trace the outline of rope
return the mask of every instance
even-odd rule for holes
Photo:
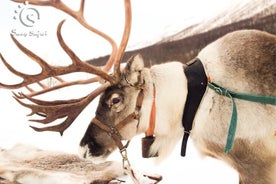
[[[274,96],[265,96],[259,95],[249,94],[234,92],[222,87],[219,85],[213,82],[208,81],[208,87],[214,90],[217,94],[225,96],[230,98],[232,103],[232,113],[229,127],[228,132],[227,140],[226,141],[226,145],[224,151],[225,153],[229,153],[232,149],[233,147],[236,130],[237,124],[237,113],[236,104],[234,100],[234,98],[240,99],[248,101],[261,103],[266,104],[276,105],[276,97]]]

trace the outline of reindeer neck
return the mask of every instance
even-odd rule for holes
[[[142,106],[141,111],[140,123],[138,129],[138,133],[145,133],[149,127],[153,101],[154,101],[154,90],[153,83],[155,84],[156,92],[155,102],[156,106],[156,120],[154,132],[155,140],[151,148],[158,151],[159,157],[163,157],[164,154],[161,152],[167,152],[173,149],[176,143],[180,140],[183,135],[183,127],[181,123],[182,117],[185,101],[187,94],[187,81],[185,75],[183,71],[183,64],[179,62],[170,62],[168,63],[152,66],[150,69],[143,72],[145,81],[144,98]],[[162,150],[167,147],[169,149]]]

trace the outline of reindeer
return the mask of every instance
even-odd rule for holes
[[[34,183],[69,184],[85,184],[113,183],[117,182],[113,179],[119,176],[122,176],[124,172],[119,162],[115,162],[111,161],[98,164],[93,163],[91,160],[81,158],[76,155],[59,152],[41,150],[35,147],[28,145],[19,144],[10,149],[0,149],[0,183],[2,183],[1,176],[10,182],[26,184]],[[119,183],[118,179],[117,183]]]
[[[22,105],[31,109],[33,114],[39,115],[46,118],[41,120],[31,120],[39,123],[48,124],[59,118],[66,118],[61,124],[39,128],[31,126],[35,131],[55,131],[62,134],[86,106],[96,97],[100,95],[99,103],[96,112],[80,143],[81,155],[85,158],[104,159],[118,147],[126,167],[130,166],[126,152],[128,143],[124,145],[123,140],[129,141],[136,135],[145,133],[143,140],[143,157],[156,156],[161,159],[168,156],[178,141],[183,138],[182,156],[185,155],[186,144],[189,136],[192,138],[199,152],[203,155],[210,156],[224,161],[238,171],[241,184],[274,184],[276,180],[276,139],[275,135],[276,125],[276,72],[276,36],[265,32],[254,30],[242,30],[230,33],[224,36],[205,47],[195,59],[185,64],[175,61],[153,66],[145,69],[142,56],[138,54],[130,58],[125,67],[121,70],[120,65],[130,32],[131,13],[129,0],[125,0],[126,20],[124,35],[118,49],[114,41],[108,36],[89,25],[83,18],[84,0],[82,0],[79,11],[73,11],[60,1],[52,0],[44,1],[30,0],[29,4],[52,6],[67,13],[76,19],[82,25],[94,33],[98,34],[111,43],[113,50],[106,65],[101,69],[83,62],[66,44],[61,35],[62,21],[57,28],[57,35],[60,45],[72,60],[72,64],[65,67],[50,66],[41,58],[26,48],[13,37],[12,39],[18,48],[39,64],[42,69],[41,73],[33,76],[22,73],[16,70],[1,56],[2,61],[10,71],[24,79],[22,83],[12,85],[0,84],[2,88],[14,89],[25,87],[31,91],[29,94],[22,93],[14,94],[17,101]],[[48,101],[44,101],[33,97],[57,89],[73,85],[90,83],[97,81],[102,81],[101,85],[88,95],[79,99]],[[98,75],[87,80],[66,82],[62,79],[61,75],[76,72],[83,72]],[[58,86],[46,87],[41,81],[50,77],[55,78],[61,82]],[[43,89],[37,92],[32,90],[29,85],[37,82]],[[113,74],[107,74],[113,65]],[[23,102],[23,99],[30,100],[31,104]]]

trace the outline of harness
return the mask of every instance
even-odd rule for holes
[[[137,97],[136,102],[135,110],[120,122],[114,127],[105,125],[104,123],[94,117],[91,122],[92,123],[96,125],[103,130],[112,138],[119,149],[120,152],[123,160],[123,167],[126,168],[130,167],[130,163],[127,156],[127,149],[129,142],[129,140],[124,146],[121,139],[122,137],[119,132],[121,129],[133,120],[137,120],[139,122],[140,117],[139,112],[141,108],[144,96],[143,89],[143,87],[141,87]]]
[[[250,94],[240,93],[229,90],[211,81],[210,77],[206,76],[203,66],[201,62],[197,57],[189,62],[184,67],[184,72],[187,78],[188,82],[188,93],[184,110],[182,121],[183,126],[185,130],[182,142],[181,156],[185,156],[187,143],[189,136],[190,132],[192,128],[194,118],[199,105],[204,94],[207,86],[211,89],[215,91],[218,95],[222,95],[227,97],[231,99],[232,105],[232,113],[228,130],[228,133],[225,147],[224,152],[227,153],[232,150],[236,131],[237,123],[237,112],[236,105],[234,100],[235,98],[253,102],[256,102],[266,104],[276,105],[276,96],[265,96]]]
[[[132,170],[130,162],[127,155],[127,148],[129,144],[129,140],[124,146],[122,142],[122,137],[119,131],[125,126],[133,120],[137,120],[138,121],[137,128],[139,124],[140,117],[139,113],[141,109],[143,100],[144,98],[144,83],[140,85],[136,86],[130,83],[130,81],[126,78],[125,77],[126,82],[132,87],[138,87],[140,90],[136,99],[136,103],[135,110],[115,126],[114,127],[105,125],[105,124],[96,118],[93,118],[91,122],[106,132],[112,138],[119,149],[120,153],[122,157],[123,168],[127,171],[134,183],[139,183]],[[151,110],[149,127],[145,133],[146,137],[142,139],[142,152],[143,157],[150,157],[149,154],[149,148],[154,141],[154,135],[153,137],[155,127],[156,107],[155,103],[155,99],[156,93],[155,84],[153,84],[153,100]],[[143,175],[157,181],[159,181],[163,178],[151,176],[145,174]],[[158,156],[156,155],[158,154],[154,155],[152,156]]]
[[[187,143],[193,123],[194,118],[199,105],[204,94],[206,89],[207,83],[207,77],[204,70],[202,63],[199,59],[195,58],[195,59],[187,63],[184,67],[184,71],[188,81],[188,93],[185,105],[182,121],[183,126],[185,130],[182,143],[181,155],[185,157]],[[125,163],[130,166],[129,159],[128,161],[126,148],[127,148],[129,142],[125,145],[122,144],[121,137],[122,137],[119,132],[123,127],[133,120],[137,120],[139,122],[140,117],[139,112],[141,108],[144,96],[143,89],[144,91],[143,85],[139,86],[140,90],[137,97],[136,102],[136,106],[134,112],[130,114],[124,119],[120,122],[114,127],[107,126],[99,120],[95,118],[92,119],[91,123],[93,123],[106,132],[114,141],[119,149],[122,156],[124,169],[126,167]],[[142,139],[142,157],[146,158],[154,156],[158,156],[158,152],[156,155],[149,155],[149,149],[154,141],[154,136],[153,136],[155,125],[155,118],[156,114],[155,99],[156,93],[155,86],[153,83],[153,100],[151,109],[150,122],[149,127],[145,134],[147,135]],[[130,83],[126,77],[126,81],[130,86],[135,87],[134,85]]]
[[[232,149],[234,142],[235,135],[236,131],[237,123],[237,112],[236,105],[234,100],[235,98],[253,102],[256,102],[265,104],[276,105],[276,97],[274,96],[266,96],[250,94],[240,93],[232,91],[222,87],[214,82],[208,81],[208,87],[216,92],[217,94],[225,96],[231,99],[232,105],[232,113],[230,121],[229,129],[228,130],[228,134],[225,147],[224,152],[227,153]]]
[[[182,124],[184,128],[184,133],[182,141],[181,156],[185,156],[186,152],[187,142],[193,125],[193,121],[203,96],[206,90],[207,86],[218,94],[223,95],[230,98],[232,102],[232,114],[228,131],[228,134],[226,142],[226,146],[224,152],[227,153],[232,149],[234,141],[236,129],[237,121],[237,112],[235,103],[234,98],[261,103],[268,104],[276,105],[276,97],[255,95],[239,93],[228,90],[213,82],[207,77],[203,66],[201,62],[197,57],[189,62],[183,67],[188,83],[188,91],[183,113],[182,120]],[[130,163],[128,159],[126,149],[128,145],[129,141],[124,145],[123,145],[119,131],[121,129],[133,120],[137,120],[139,126],[140,115],[139,115],[144,97],[144,83],[138,86],[140,90],[137,97],[136,102],[135,110],[120,122],[114,127],[111,127],[106,125],[96,118],[92,119],[91,123],[93,123],[106,132],[113,139],[120,151],[123,161],[123,167],[128,169],[132,171],[130,168]],[[155,125],[156,108],[155,104],[155,100],[156,92],[155,86],[153,83],[153,100],[151,109],[150,122],[149,127],[145,134],[147,135],[142,140],[142,152],[143,157],[150,157],[159,155],[149,155],[149,149],[151,145],[154,141],[154,136],[153,136]],[[133,87],[137,87],[129,82],[126,77],[127,84]],[[133,178],[135,176],[132,174]]]
[[[188,92],[182,118],[182,124],[184,128],[184,133],[182,141],[181,154],[181,156],[185,156],[186,152],[187,142],[193,125],[193,121],[199,105],[205,92],[207,84],[207,77],[205,73],[204,68],[201,62],[197,57],[189,62],[185,65],[184,66],[184,72],[186,76],[188,83]]]

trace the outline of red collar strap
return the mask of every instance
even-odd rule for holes
[[[155,84],[153,84],[153,100],[151,109],[150,118],[150,123],[148,128],[145,134],[147,136],[153,136],[154,134],[155,127],[156,113],[156,105],[155,101],[156,97],[156,91]]]
[[[149,126],[146,132],[145,131],[145,136],[146,137],[142,138],[142,156],[145,158],[155,157],[158,156],[158,153],[154,154],[150,154],[150,148],[154,141],[155,141],[154,132],[155,128],[156,114],[156,102],[155,104],[156,96],[156,91],[155,84],[153,84],[153,98],[151,110],[150,117]]]

